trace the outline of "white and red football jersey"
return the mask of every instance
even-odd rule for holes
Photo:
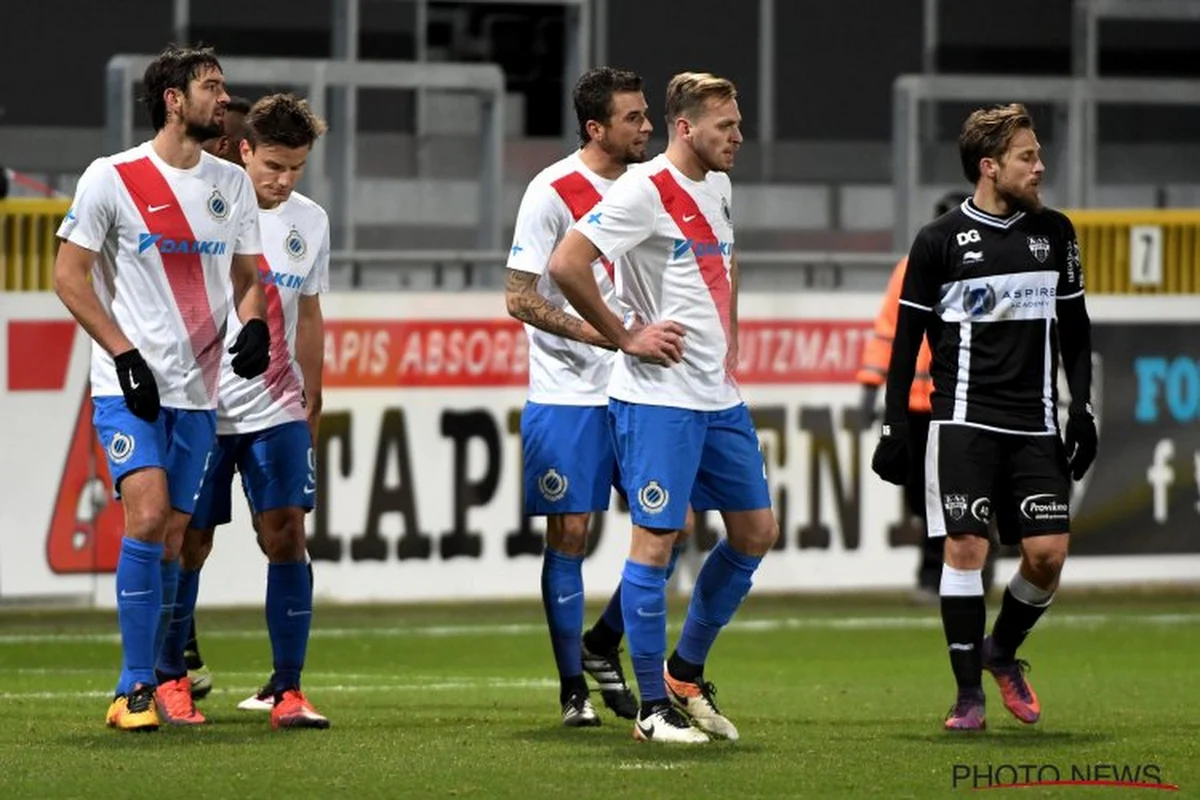
[[[693,181],[677,170],[663,154],[648,162],[632,167],[615,182],[601,202],[575,228],[592,241],[605,257],[616,263],[617,297],[646,322],[673,320],[686,328],[682,363],[662,367],[621,353],[615,360],[608,395],[627,402],[702,410],[722,410],[742,403],[734,377],[725,370],[731,332],[731,261],[734,251],[730,180],[724,172],[709,172],[703,181]]]
[[[545,270],[553,250],[577,220],[584,219],[613,183],[589,170],[576,152],[542,170],[528,185],[518,212],[507,268],[540,275],[536,290],[556,307],[573,316],[579,317]],[[558,405],[605,405],[614,352],[551,334],[527,324],[525,328],[529,344],[529,401]],[[596,281],[605,300],[615,313],[621,314],[614,287],[612,261],[599,259],[592,265]]]
[[[273,208],[259,210],[263,252],[259,257],[259,270],[267,301],[267,322],[270,332],[271,345],[269,366],[261,376],[248,380],[237,376],[232,369],[233,356],[228,353],[243,325],[235,315],[230,315],[224,357],[221,367],[220,399],[217,424],[219,435],[251,433],[289,422],[306,420],[307,414],[303,393],[304,384],[295,349],[300,295],[315,295],[329,291],[329,225],[327,213],[319,204],[294,191],[287,201]]]
[[[261,254],[256,196],[250,181],[242,168],[204,153],[196,166],[185,170],[168,166],[147,142],[127,151],[95,160],[79,179],[74,202],[58,231],[59,237],[98,254],[92,268],[93,288],[109,314],[143,356],[156,378],[163,407],[197,410],[216,408],[226,320],[231,314],[231,265],[234,254]],[[122,394],[111,355],[93,342],[91,365],[92,396],[118,396]]]

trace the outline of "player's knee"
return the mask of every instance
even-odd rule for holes
[[[126,533],[129,537],[142,541],[162,541],[165,535],[169,512],[168,508],[164,505],[152,504],[145,504],[135,507],[126,507]]]
[[[749,512],[747,516],[734,520],[732,514],[726,515],[726,524],[730,544],[741,553],[753,556],[764,556],[770,551],[777,541],[779,534],[778,522],[768,508],[762,513]]]
[[[283,563],[303,560],[305,556],[306,544],[303,512],[298,509],[284,509],[277,512],[269,512],[263,515],[259,531],[260,544],[269,561],[273,563]]]
[[[945,537],[944,554],[944,563],[954,569],[967,570],[978,570],[982,569],[987,559],[989,548],[989,540],[984,536],[969,534],[953,534]]]
[[[1027,544],[1023,556],[1032,571],[1044,580],[1054,580],[1060,575],[1067,555],[1066,548],[1052,545],[1039,547],[1032,547]]]
[[[580,556],[585,555],[589,531],[589,515],[585,514],[550,515],[547,519],[546,543],[548,547],[562,554],[572,556]]]
[[[212,529],[202,530],[188,529],[184,536],[180,557],[181,567],[186,570],[198,570],[202,568],[212,550],[213,542]]]

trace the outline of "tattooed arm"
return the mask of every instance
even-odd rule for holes
[[[536,285],[540,276],[534,273],[508,268],[506,288],[506,300],[508,313],[513,317],[527,324],[552,334],[606,349],[615,350],[616,346],[600,334],[587,322],[556,307],[537,291]]]

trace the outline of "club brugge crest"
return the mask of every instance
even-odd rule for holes
[[[211,216],[218,220],[223,220],[227,218],[229,214],[229,204],[218,189],[214,188],[213,192],[209,197],[207,203],[207,208]]]
[[[728,199],[723,196],[721,203],[723,216],[728,223],[732,224],[732,217],[730,205]]]
[[[538,478],[538,490],[548,502],[556,502],[562,499],[567,492],[569,485],[569,479],[552,468]]]
[[[1045,263],[1050,254],[1050,243],[1048,237],[1044,236],[1027,236],[1028,247],[1035,258],[1039,263]]]
[[[943,505],[948,516],[955,520],[961,520],[967,512],[968,507],[967,496],[960,494],[946,494],[943,499]]]
[[[285,239],[284,247],[289,258],[298,261],[303,260],[307,251],[307,246],[305,241],[301,234],[293,228]]]
[[[644,512],[651,514],[656,514],[662,511],[669,502],[669,491],[655,480],[651,480],[638,491],[638,500]]]

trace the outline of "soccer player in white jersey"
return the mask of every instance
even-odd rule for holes
[[[584,590],[582,573],[591,513],[607,510],[616,477],[616,464],[607,422],[607,388],[615,346],[580,318],[545,272],[552,250],[578,220],[586,216],[628,165],[644,161],[651,128],[639,74],[602,66],[583,74],[572,95],[579,127],[580,149],[541,171],[527,186],[517,217],[509,260],[506,297],[509,314],[525,323],[530,346],[530,390],[522,415],[525,511],[532,516],[547,516],[547,527],[541,583],[543,601],[560,681],[561,722],[571,728],[601,724],[589,699],[584,669],[598,682],[604,702],[619,716],[635,719],[639,707],[625,680],[618,649],[624,629],[618,588],[595,625],[583,634]],[[610,261],[600,258],[592,264],[593,276],[609,308],[619,315]]]
[[[240,475],[261,545],[269,560],[266,585],[266,617],[274,663],[271,725],[275,728],[328,728],[329,720],[314,709],[299,686],[312,619],[312,589],[306,557],[305,514],[313,508],[316,488],[314,448],[322,398],[323,324],[319,295],[329,289],[329,222],[324,208],[293,190],[303,173],[310,150],[326,127],[304,101],[291,94],[274,94],[259,99],[248,113],[240,155],[256,192],[263,247],[258,264],[267,299],[267,320],[273,341],[268,369],[255,382],[238,381],[228,360],[222,364],[217,426],[218,442],[184,540],[178,599],[159,665],[159,701],[171,723],[187,725],[206,722],[193,703],[183,652],[196,602],[200,569],[211,550],[214,527],[231,521],[231,488],[235,468]],[[228,338],[236,338],[236,325],[231,322]]]
[[[251,106],[250,100],[240,96],[231,95],[225,109],[223,129],[223,133],[215,138],[205,141],[202,146],[205,151],[217,157],[231,162],[242,167],[240,144],[244,138],[245,118]],[[211,671],[202,659],[197,639],[194,616],[184,652],[193,699],[201,699],[211,692],[213,684]]]
[[[643,703],[633,733],[640,740],[696,743],[708,741],[707,734],[736,740],[739,732],[715,707],[713,685],[704,679],[703,667],[715,639],[749,591],[755,570],[778,536],[756,432],[732,374],[737,361],[737,263],[734,248],[730,170],[742,139],[735,87],[730,81],[703,73],[681,73],[669,82],[665,104],[670,140],[666,153],[626,171],[588,216],[578,223],[553,253],[548,271],[569,301],[596,330],[620,347],[609,386],[609,417],[620,469],[629,495],[633,527],[631,550],[622,575],[622,606],[629,646]],[[666,573],[673,542],[683,525],[689,500],[696,510],[719,509],[729,535],[708,556],[699,574],[677,648],[666,665]],[[648,325],[629,330],[603,301],[590,266],[602,255],[617,264],[617,294]]]
[[[91,371],[94,423],[124,509],[126,526],[116,573],[116,595],[124,665],[105,721],[119,730],[154,730],[159,726],[154,665],[162,609],[173,607],[177,554],[216,439],[217,392],[225,343],[230,345],[232,368],[239,381],[257,377],[268,367],[270,350],[265,297],[256,269],[261,247],[254,190],[244,171],[202,152],[201,142],[219,133],[228,96],[219,62],[211,49],[167,47],[143,74],[146,102],[156,133],[152,140],[125,152],[93,161],[80,179],[73,204],[57,233],[62,240],[55,266],[55,291],[93,340]],[[225,339],[226,320],[240,320],[237,338]]]

